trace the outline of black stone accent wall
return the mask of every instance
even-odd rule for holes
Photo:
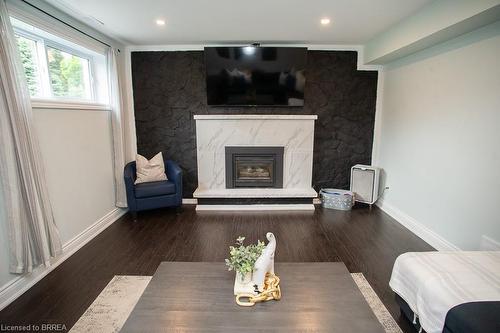
[[[316,191],[323,187],[349,188],[350,167],[357,163],[370,164],[373,138],[377,84],[377,71],[357,71],[357,53],[349,51],[308,51],[308,58],[304,107],[208,107],[206,103],[204,58],[202,51],[177,51],[173,52],[132,52],[132,65],[133,87],[138,153],[150,158],[159,151],[179,163],[184,172],[184,197],[191,197],[197,186],[196,132],[194,114],[318,114],[315,129],[313,185]]]

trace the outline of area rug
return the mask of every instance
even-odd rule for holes
[[[387,333],[402,333],[400,328],[388,311],[380,299],[370,285],[362,273],[351,273],[351,276],[357,285],[362,294],[377,318]]]
[[[112,333],[119,332],[151,279],[151,276],[115,276],[108,284],[77,322],[70,331],[71,333],[89,332]],[[362,273],[350,273],[353,279],[377,318],[387,333],[403,333],[388,311],[365,278]]]
[[[100,333],[117,332],[121,329],[140,297],[151,280],[152,276],[114,276],[113,278],[71,329],[70,332],[78,333],[83,332]]]

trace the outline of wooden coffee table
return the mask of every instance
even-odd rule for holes
[[[366,302],[343,263],[275,263],[275,270],[281,280],[282,300],[259,303],[252,307],[239,307],[235,302],[233,294],[234,272],[228,272],[224,263],[180,262],[162,262],[120,332],[254,332],[258,331],[275,332],[344,332],[370,333],[385,332]]]

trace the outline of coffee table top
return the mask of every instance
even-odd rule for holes
[[[261,331],[284,332],[347,332],[370,333],[385,332],[366,302],[343,263],[275,263],[275,271],[281,280],[282,300],[259,303],[252,307],[241,307],[237,305],[233,294],[234,272],[228,272],[224,263],[191,262],[162,262],[120,332],[250,332]]]

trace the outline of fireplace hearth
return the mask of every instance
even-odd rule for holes
[[[233,115],[209,114],[207,115],[195,115],[196,129],[198,187],[192,196],[198,200],[196,210],[204,211],[231,210],[297,210],[314,211],[313,198],[317,198],[317,193],[312,187],[313,150],[314,146],[314,125],[317,115],[253,115],[245,114]]]
[[[235,146],[225,146],[226,168],[226,188],[283,188],[283,159],[284,147],[257,147]]]

